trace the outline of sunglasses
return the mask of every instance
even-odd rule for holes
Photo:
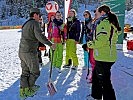
[[[87,16],[89,14],[85,14],[82,16]]]

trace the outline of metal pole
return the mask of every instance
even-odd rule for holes
[[[66,20],[68,13],[69,9],[70,11],[70,5],[71,7],[72,0],[65,0],[64,2],[65,10],[64,8],[65,12],[65,24],[67,20]]]

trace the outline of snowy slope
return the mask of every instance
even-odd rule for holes
[[[0,49],[0,66],[1,64],[0,71],[0,94],[0,100],[18,100],[19,98],[19,79],[21,71],[20,64],[20,62],[18,58],[18,47],[20,36],[20,30],[2,30],[4,31],[0,31],[0,37],[2,38],[0,41],[0,45],[2,45]],[[62,100],[63,97],[66,100],[68,99],[66,98],[72,99],[76,99],[74,100],[80,99],[83,97],[85,98],[88,93],[89,88],[85,80],[86,70],[82,71],[82,67],[80,67],[79,66],[79,70],[76,71],[72,70],[62,70],[64,71],[60,74],[54,70],[53,78],[53,82],[54,80],[58,90],[58,93],[53,98],[55,98],[59,100]],[[35,99],[43,100],[41,99],[45,100],[49,98],[51,98],[48,94],[48,91],[46,87],[46,84],[48,80],[49,68],[49,61],[47,57],[44,57],[43,60],[44,64],[46,64],[43,68],[39,68],[41,69],[41,74],[37,82],[41,87],[40,91],[39,91],[37,96],[34,96],[34,98],[29,98],[29,100],[37,100]],[[81,53],[82,50],[80,44],[79,46],[80,50],[78,52],[78,56],[80,56],[80,61],[83,60],[83,52]],[[82,62],[80,62],[80,66],[82,65]],[[80,92],[80,91],[85,91],[81,93]],[[10,94],[13,93],[14,95]]]
[[[133,18],[133,9],[129,10],[131,11],[125,11],[125,24],[131,24],[132,27],[133,25],[133,20],[132,22]]]
[[[0,39],[1,37],[0,42],[0,91],[1,91],[7,88],[8,87],[18,79],[20,75],[21,71],[19,64],[18,53],[17,55],[18,49],[18,44],[20,36],[20,33],[17,32],[17,30],[2,30],[4,31],[0,31]]]
[[[62,73],[59,74],[55,69],[54,69],[52,78],[58,90],[57,94],[53,95],[55,96],[50,96],[47,89],[46,85],[48,80],[49,68],[50,65],[49,60],[47,57],[43,57],[44,67],[39,69],[41,69],[41,74],[36,83],[42,87],[40,89],[34,97],[26,99],[27,100],[85,100],[86,95],[90,93],[90,87],[86,82],[85,78],[86,74],[86,70],[82,70],[83,64],[83,52],[80,44],[78,47],[77,53],[79,58],[79,62],[80,64],[77,71],[69,69],[62,69]],[[20,30],[0,30],[0,38],[1,36],[0,43],[0,93],[0,100],[19,100],[19,80],[21,72],[20,63],[20,61],[18,57],[18,48],[20,36]],[[113,65],[112,72],[112,78],[117,97],[117,100],[132,100],[133,96],[132,94],[133,88],[133,66],[133,52],[131,51],[126,52],[120,51],[118,51],[118,58],[117,62]]]

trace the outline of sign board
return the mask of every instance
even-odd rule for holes
[[[58,11],[59,7],[57,3],[54,1],[49,1],[46,5],[45,7],[47,12],[50,13],[50,12],[54,12]]]

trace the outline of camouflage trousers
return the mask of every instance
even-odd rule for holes
[[[38,55],[35,53],[23,53],[19,52],[19,57],[21,61],[22,75],[21,73],[20,82],[20,86],[21,88],[32,87],[34,86],[36,81],[40,74],[39,68],[39,64]]]

